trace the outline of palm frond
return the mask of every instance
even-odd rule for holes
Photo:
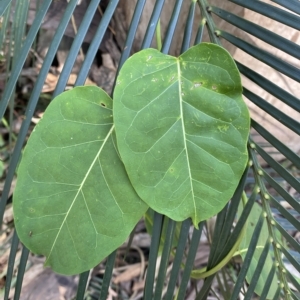
[[[87,271],[81,274],[80,275],[77,291],[76,299],[84,299],[85,291],[86,291],[87,283],[89,276],[90,271]]]
[[[157,281],[154,294],[154,298],[157,299],[161,299],[163,291],[165,278],[167,269],[169,263],[169,259],[172,248],[172,242],[174,235],[176,226],[176,222],[170,219],[168,221],[168,225],[167,229],[166,236],[164,243],[163,251],[161,257],[161,262],[159,267],[159,271],[157,277]]]
[[[246,256],[244,260],[244,263],[240,271],[239,275],[235,284],[235,286],[231,296],[231,299],[237,299],[241,289],[244,283],[247,272],[250,265],[249,262],[252,260],[258,240],[263,223],[264,216],[262,214],[259,219],[258,223],[256,225],[251,242],[248,249]],[[269,244],[266,245],[269,246]]]
[[[270,53],[238,38],[225,31],[217,30],[217,34],[225,39],[234,45],[247,53],[277,70],[282,73],[297,81],[300,81],[299,69],[288,63],[276,57]]]
[[[64,89],[66,85],[79,51],[81,47],[90,25],[92,21],[92,18],[96,11],[101,0],[92,0],[89,5],[84,17],[81,23],[76,36],[73,42],[68,56],[66,60],[58,81],[56,85],[55,91],[53,93],[53,97],[61,93]],[[104,24],[106,28],[103,30],[104,33],[108,25],[107,20]]]
[[[275,3],[276,3],[294,12],[295,13],[300,14],[300,6],[298,1],[296,0],[292,0],[288,2],[287,2],[283,0],[270,0],[273,1]]]
[[[279,49],[299,59],[300,57],[300,46],[281,36],[263,27],[256,24],[217,7],[211,6],[211,12],[215,13],[219,17],[225,20],[235,26],[250,34]],[[250,53],[253,54],[253,52]]]
[[[187,288],[187,286],[194,263],[194,261],[198,247],[204,224],[202,221],[199,225],[199,229],[194,228],[192,237],[188,254],[183,272],[182,278],[177,296],[177,299],[185,299],[186,292]]]
[[[191,220],[189,219],[183,222],[182,221],[181,229],[178,241],[178,245],[176,251],[170,276],[168,283],[168,286],[167,291],[165,297],[166,300],[170,300],[173,299],[174,293],[176,286],[176,284],[183,259],[189,233],[189,231],[191,224]],[[194,248],[198,246],[199,240],[196,235],[196,237],[192,238],[191,244]]]
[[[285,266],[292,265],[300,274],[300,264],[294,253],[300,253],[300,245],[290,232],[300,229],[299,219],[300,208],[299,199],[290,194],[283,182],[300,193],[299,172],[300,163],[299,156],[257,121],[253,120],[251,126],[260,137],[280,153],[297,171],[292,170],[276,160],[264,147],[262,143],[250,138],[249,143],[250,162],[232,199],[217,216],[213,232],[209,232],[208,225],[201,221],[198,230],[194,228],[190,239],[191,221],[187,220],[182,223],[176,251],[172,252],[172,243],[177,222],[169,220],[160,265],[158,266],[159,247],[165,217],[155,212],[148,265],[143,299],[185,299],[197,251],[201,250],[200,239],[204,233],[212,234],[207,270],[212,270],[222,263],[236,243],[244,228],[255,202],[259,203],[262,209],[262,213],[257,223],[245,258],[239,272],[234,271],[237,277],[231,279],[234,283],[234,287],[228,285],[222,291],[231,294],[229,299],[237,299],[244,288],[249,268],[255,259],[254,254],[263,224],[266,219],[270,237],[265,243],[255,270],[244,294],[245,299],[251,299],[255,293],[268,254],[272,253],[275,262],[269,272],[260,299],[267,299],[274,278],[278,278],[280,283],[273,299],[299,299],[300,283]],[[261,26],[247,20],[215,5],[210,7],[210,0],[192,0],[189,4],[189,9],[185,23],[181,52],[189,48],[192,41],[194,23],[198,21],[198,29],[194,44],[200,43],[206,29],[212,42],[221,45],[224,39],[254,59],[296,82],[300,81],[300,70],[288,60],[280,58],[271,51],[251,43],[245,38],[237,37],[228,30],[218,27],[215,22],[216,16],[254,38],[264,42],[296,59],[300,58],[299,45]],[[77,5],[78,0],[70,0],[51,43],[30,97],[26,111],[26,118],[22,124],[8,170],[0,202],[0,219],[2,220],[12,183],[33,114],[36,108],[44,83],[65,31]],[[0,117],[3,117],[10,100],[14,96],[15,87],[31,48],[52,1],[44,0],[23,43],[21,38],[24,34],[27,14],[22,13],[20,2],[27,11],[28,1],[16,2],[18,30],[13,33],[16,38],[16,59],[12,66],[11,75],[5,87],[0,104]],[[241,6],[297,30],[300,29],[300,8],[299,1],[272,0],[277,6],[260,1],[229,0],[232,4]],[[102,0],[91,0],[71,47],[52,97],[61,93],[65,88],[95,12]],[[236,62],[240,71],[245,77],[264,91],[273,96],[293,110],[300,112],[300,103],[297,97],[260,74],[249,65],[242,62]],[[120,1],[112,0],[108,4],[81,66],[75,85],[84,85],[94,59]],[[246,86],[243,95],[253,104],[299,136],[299,122],[267,100],[255,90]],[[19,243],[15,232],[12,241],[7,272],[4,299],[8,300],[14,269],[18,268],[14,299],[19,299],[29,251],[23,248],[19,266],[14,266]],[[131,53],[139,24],[147,1],[139,0],[136,4],[119,61],[117,73]],[[181,9],[184,4],[184,0],[176,0],[163,40],[162,53],[168,53],[172,44],[174,33],[183,28],[177,28]],[[143,49],[151,46],[163,9],[166,4],[164,0],[156,0],[141,47]],[[111,282],[117,252],[113,252],[107,259],[104,276],[101,280],[101,290],[100,299],[106,299]],[[217,294],[213,289],[213,282],[221,282],[221,272],[212,274],[205,279],[196,299],[206,299],[210,293]],[[2,24],[4,30],[0,31],[0,47],[4,39],[9,21],[11,0],[3,0],[0,4],[0,16],[4,17]],[[80,274],[76,300],[84,299],[89,279],[89,272]],[[244,191],[247,192],[248,199],[237,221],[236,214]],[[166,280],[166,273],[170,257],[172,257],[172,268]],[[291,208],[282,207],[282,199],[287,202]],[[222,270],[223,276],[229,269],[227,264]],[[269,168],[264,168],[260,163],[267,164]]]
[[[242,64],[236,61],[236,63],[239,69],[239,71],[253,82],[269,93],[289,106],[299,112],[300,112],[300,103],[298,99],[293,95],[289,93],[261,75]]]
[[[116,255],[116,251],[114,251],[114,252],[110,254],[107,260],[105,270],[102,286],[100,297],[100,299],[98,300],[105,300],[107,299],[108,291],[110,284],[113,270],[115,262]]]
[[[283,24],[287,25],[294,28],[298,30],[300,29],[300,18],[296,15],[278,8],[269,4],[256,0],[249,1],[237,0],[229,0],[229,1],[249,9],[254,11],[260,14],[268,17]]]
[[[2,14],[4,14],[6,10],[9,6],[11,4],[12,0],[5,0],[1,2],[0,5],[0,17],[4,15]]]
[[[196,2],[194,1],[192,1],[190,7],[188,15],[186,20],[186,24],[185,29],[184,36],[181,49],[181,53],[182,53],[188,49],[190,47],[191,43],[192,34],[193,28],[194,16],[195,18]],[[195,42],[195,44],[196,44],[200,43],[201,39],[200,37],[200,41]]]
[[[4,300],[6,300],[8,299],[11,286],[12,279],[14,270],[14,266],[19,243],[19,239],[17,235],[16,231],[14,231],[13,238],[11,244],[10,253],[8,263],[8,267],[6,277],[5,289],[4,296]]]
[[[93,60],[99,48],[101,42],[104,36],[106,30],[112,17],[115,10],[119,1],[113,0],[115,1],[111,1],[106,9],[104,14],[98,27],[94,37],[90,45],[84,61],[77,78],[75,84],[75,86],[79,85],[83,85],[87,77]]]
[[[14,295],[15,299],[19,299],[21,294],[22,285],[24,276],[26,270],[26,266],[29,254],[29,250],[27,248],[23,247],[21,256],[20,263],[18,269],[17,278]]]
[[[273,265],[270,271],[266,281],[265,284],[264,288],[261,295],[260,299],[267,299],[267,296],[271,286],[271,284],[275,275],[276,269],[275,265]]]
[[[281,111],[251,91],[246,88],[244,88],[243,93],[245,97],[254,103],[263,110],[272,116],[277,120],[296,133],[299,134],[300,131],[299,122],[298,122]]]
[[[9,101],[14,91],[15,86],[20,74],[31,47],[34,41],[45,16],[49,7],[51,3],[51,0],[43,1],[43,4],[38,12],[34,21],[28,33],[19,56],[16,61],[14,67],[11,72],[10,78],[7,84],[3,93],[0,105],[0,118],[2,118],[4,114]],[[0,216],[2,216],[1,211],[2,213],[2,207],[0,207]]]
[[[160,239],[162,230],[163,222],[163,217],[162,215],[155,212],[154,214],[153,225],[154,223],[153,230],[151,244],[149,256],[149,265],[147,271],[147,275],[146,279],[144,292],[145,296],[145,299],[152,299],[155,277],[156,265],[158,254]]]

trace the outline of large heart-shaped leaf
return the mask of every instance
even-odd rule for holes
[[[140,199],[133,189],[117,151],[113,133],[112,114],[112,101],[106,93],[97,87],[79,87],[58,96],[50,105],[41,120],[30,137],[18,170],[18,180],[14,196],[13,205],[16,229],[21,240],[32,252],[47,256],[46,264],[52,267],[56,272],[66,274],[76,274],[92,268],[124,242],[137,222],[148,208]]]
[[[138,194],[153,209],[178,221],[191,217],[195,225],[220,211],[233,194],[244,170],[248,159],[246,145],[249,132],[249,112],[242,98],[242,89],[240,76],[237,68],[229,53],[221,47],[211,44],[201,44],[191,48],[178,58],[163,54],[153,49],[144,50],[132,56],[123,66],[118,79],[114,94],[114,120],[119,151],[131,181]]]

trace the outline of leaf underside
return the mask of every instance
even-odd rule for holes
[[[153,209],[177,221],[182,221],[191,217],[195,226],[200,222],[218,213],[231,198],[245,168],[248,158],[246,146],[250,127],[249,112],[242,98],[242,88],[240,76],[236,66],[229,53],[217,45],[203,43],[191,48],[178,58],[163,54],[154,49],[144,50],[134,55],[125,62],[119,75],[114,93],[114,120],[119,151],[130,179],[139,196]]]
[[[240,254],[243,260],[244,260],[248,250],[253,234],[256,225],[262,212],[262,208],[255,202],[253,207],[248,218],[247,225],[247,229],[244,237],[239,247]],[[266,219],[264,222],[253,257],[250,264],[246,277],[247,282],[250,284],[258,263],[260,257],[263,251],[266,241],[270,238]],[[274,263],[271,250],[269,252],[255,288],[255,292],[259,295],[261,295],[265,285],[266,281]],[[267,296],[267,299],[274,299],[277,290],[278,284],[278,279],[276,273],[273,278],[272,283]],[[242,207],[240,204],[238,211],[238,216],[239,218],[242,212]]]
[[[18,180],[14,196],[13,204],[16,228],[21,241],[34,253],[45,255],[47,259],[45,264],[51,266],[54,271],[65,274],[77,274],[92,268],[124,242],[138,221],[147,209],[145,203],[141,201],[131,185],[116,148],[113,126],[112,109],[112,99],[98,87],[78,87],[55,98],[34,130],[25,149],[18,171]]]

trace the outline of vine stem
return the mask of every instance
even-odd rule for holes
[[[208,271],[207,268],[203,268],[199,270],[193,270],[191,273],[191,277],[195,279],[202,279],[210,276],[214,274],[224,267],[232,258],[233,257],[238,254],[237,249],[239,248],[240,244],[243,239],[245,235],[247,226],[247,221],[244,225],[242,230],[239,236],[234,245],[228,253],[221,262]],[[242,199],[244,208],[248,200],[245,192],[243,190]]]
[[[160,20],[159,18],[156,28],[156,38],[157,48],[160,52],[161,51],[162,45],[161,31],[161,27]]]

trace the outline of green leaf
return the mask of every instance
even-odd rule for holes
[[[139,196],[153,209],[177,221],[182,221],[191,217],[196,228],[201,220],[205,220],[219,212],[232,196],[245,168],[248,158],[246,146],[249,132],[249,112],[242,98],[242,87],[239,72],[229,53],[218,45],[203,43],[189,49],[178,58],[163,54],[153,49],[144,50],[134,55],[125,62],[118,78],[114,94],[114,120],[119,151],[130,179]]]
[[[18,170],[18,179],[13,202],[16,229],[21,240],[32,252],[45,255],[47,259],[45,264],[52,267],[55,272],[66,274],[77,274],[92,268],[124,242],[138,221],[148,208],[140,199],[133,189],[117,152],[113,129],[112,110],[112,100],[105,92],[98,88],[89,86],[75,88],[58,96],[50,105],[30,137]]]
[[[249,215],[247,222],[247,229],[245,233],[244,237],[239,247],[239,253],[244,261],[248,248],[252,238],[255,227],[258,221],[261,214],[262,210],[261,206],[255,203]],[[257,245],[246,276],[246,281],[250,284],[258,262],[266,242],[269,238],[269,234],[268,227],[266,220],[264,220],[263,226],[258,240]],[[271,269],[273,265],[272,252],[270,251],[266,259],[264,267],[261,273],[255,289],[255,294],[261,295],[266,281]],[[276,273],[272,281],[267,297],[267,299],[274,299],[275,294],[278,286],[277,282],[278,280]],[[238,217],[240,217],[242,210],[242,205],[240,204],[238,211]]]

